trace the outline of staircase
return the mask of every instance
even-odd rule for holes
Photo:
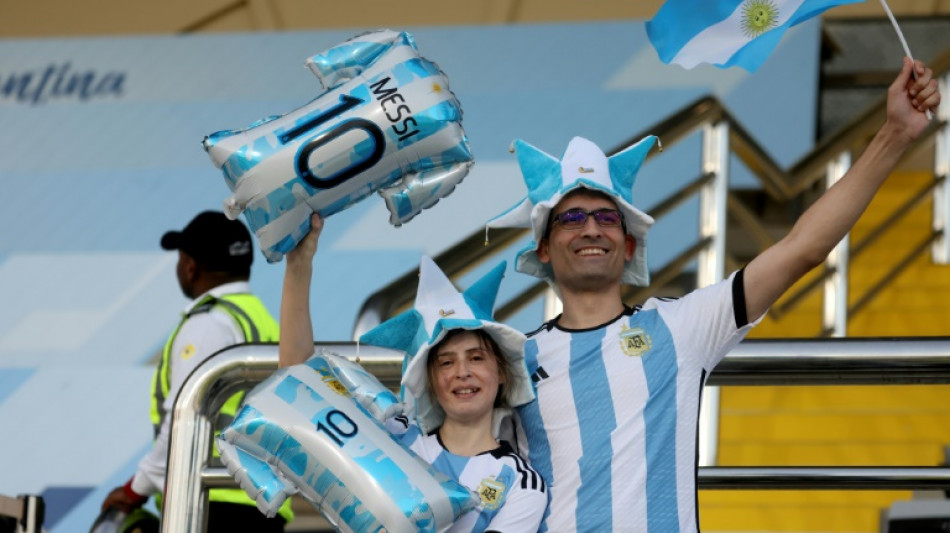
[[[783,387],[725,387],[721,390],[719,464],[723,466],[796,466],[813,465],[862,466],[932,466],[944,462],[944,447],[950,444],[950,388],[945,385],[915,386]],[[802,532],[879,532],[881,512],[895,500],[912,498],[911,491],[701,491],[700,500],[703,532],[745,531]],[[848,337],[859,337],[947,335],[950,330],[950,308],[945,304],[950,296],[950,266],[933,264],[928,250],[917,256],[848,321]],[[872,232],[883,232],[875,243],[850,262],[849,302],[853,305],[930,233],[933,206],[929,196],[889,229],[877,229],[892,212],[934,180],[927,172],[902,172],[890,177],[851,234],[852,246]],[[821,292],[815,290],[791,311],[777,319],[768,315],[750,337],[763,338],[815,337],[821,330]]]

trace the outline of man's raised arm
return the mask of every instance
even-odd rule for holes
[[[914,65],[905,57],[902,70],[888,89],[886,121],[860,157],[845,175],[816,202],[806,210],[784,238],[752,260],[745,269],[744,280],[747,313],[750,321],[758,319],[787,289],[811,269],[822,263],[830,252],[850,230],[864,211],[881,185],[894,168],[907,149],[929,124],[926,111],[937,107],[941,99],[932,71],[919,61]],[[912,68],[917,68],[918,80],[913,77]]]

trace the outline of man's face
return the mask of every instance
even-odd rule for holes
[[[183,294],[188,298],[194,299],[198,294],[194,294],[193,285],[196,264],[193,258],[179,249],[178,254],[178,261],[176,267],[176,275]]]
[[[633,258],[636,241],[632,236],[626,235],[622,224],[612,227],[598,225],[593,216],[588,216],[583,226],[575,229],[567,229],[556,223],[551,225],[548,237],[543,239],[538,247],[537,254],[540,261],[551,265],[555,281],[562,291],[599,291],[621,283],[625,263]],[[558,203],[551,212],[549,224],[555,216],[570,209],[581,209],[587,211],[602,209],[616,209],[615,203],[607,197],[593,192],[581,191],[569,195]]]

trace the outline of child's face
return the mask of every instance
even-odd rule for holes
[[[442,342],[435,353],[430,353],[429,357],[435,359],[431,368],[430,383],[436,398],[446,415],[446,421],[467,424],[471,424],[482,421],[486,416],[490,422],[491,415],[500,384],[504,381],[498,365],[498,359],[490,347],[477,334],[470,332],[462,332]]]

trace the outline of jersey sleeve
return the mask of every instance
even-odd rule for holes
[[[131,486],[132,490],[141,495],[150,495],[161,491],[164,487],[170,432],[170,419],[175,400],[182,386],[193,370],[213,354],[228,346],[243,342],[243,335],[226,315],[219,315],[212,312],[192,316],[182,326],[173,343],[169,357],[170,371],[169,375],[170,387],[163,405],[166,413],[152,448],[140,461]]]
[[[677,353],[690,354],[706,371],[711,371],[735,345],[739,343],[755,325],[761,321],[762,317],[751,323],[746,321],[745,304],[742,287],[742,273],[738,270],[724,280],[704,288],[698,289],[679,299],[651,299],[643,308],[655,307],[661,315],[669,328],[677,345]]]

